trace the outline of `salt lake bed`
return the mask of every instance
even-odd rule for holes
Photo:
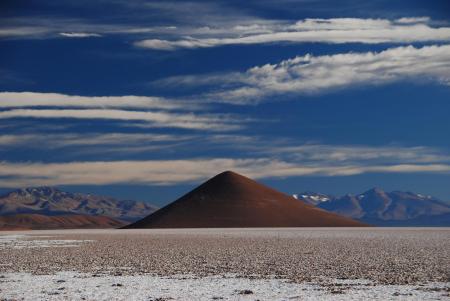
[[[171,229],[149,230],[83,230],[8,232],[0,232],[0,300],[358,300],[370,299],[387,300],[450,300],[450,228],[302,228],[268,229],[258,228],[254,229]]]

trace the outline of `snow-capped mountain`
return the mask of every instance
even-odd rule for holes
[[[384,226],[450,226],[450,204],[439,200],[431,196],[424,195],[411,192],[404,192],[400,191],[386,192],[379,188],[374,188],[363,193],[356,195],[347,194],[341,197],[336,197],[315,193],[308,193],[298,194],[297,197],[300,200],[326,210],[365,222],[370,224]]]
[[[299,199],[309,204],[316,206],[321,203],[326,202],[334,198],[334,197],[325,194],[319,193],[310,192],[308,191],[309,192],[305,192],[298,194],[294,194],[293,197],[297,199]]]

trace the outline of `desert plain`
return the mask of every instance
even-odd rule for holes
[[[450,228],[235,228],[231,229],[172,229],[17,231],[0,233],[0,300],[365,300],[445,300],[450,298]]]

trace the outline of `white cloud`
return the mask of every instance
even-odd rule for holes
[[[137,96],[130,95],[124,96],[81,96],[52,93],[20,92],[0,92],[0,109],[7,109],[0,112],[0,119],[15,118],[65,118],[88,119],[105,119],[135,121],[143,121],[152,127],[171,127],[191,129],[200,129],[220,131],[240,128],[239,123],[246,122],[230,116],[209,114],[194,114],[190,112],[207,106],[192,103],[191,101],[170,99],[157,97]]]
[[[227,102],[242,104],[256,102],[277,94],[299,94],[322,93],[335,89],[339,89],[359,85],[377,85],[409,80],[421,82],[434,81],[446,85],[450,84],[450,45],[435,46],[416,48],[412,46],[391,48],[381,52],[349,53],[320,56],[306,55],[282,61],[277,64],[268,64],[251,68],[242,74],[234,72],[222,74],[226,86],[221,89],[216,88],[206,96],[210,101]],[[176,83],[188,85],[204,84],[204,80],[207,75],[200,75],[196,81],[195,76],[189,76],[186,80],[182,77],[170,78],[162,82],[172,85]],[[217,84],[221,81],[216,73],[213,78]]]
[[[132,35],[151,34],[156,34],[165,35],[170,34],[177,28],[174,26],[147,26],[147,22],[140,22],[140,24],[134,19],[129,23],[119,23],[115,20],[109,20],[113,22],[99,22],[98,18],[94,20],[68,18],[62,17],[54,17],[50,19],[45,17],[28,17],[3,18],[0,27],[0,38],[42,39],[66,37],[71,38],[102,37],[108,35],[117,35],[128,34]]]
[[[127,24],[89,22],[83,19],[73,19],[55,18],[51,20],[44,18],[15,18],[5,19],[0,30],[0,38],[56,38],[60,37],[77,38],[96,37],[112,35],[133,35],[139,40],[134,43],[139,47],[169,51],[182,48],[198,48],[215,47],[227,45],[274,43],[290,42],[295,43],[313,42],[330,43],[406,43],[421,42],[450,41],[450,28],[443,25],[439,27],[433,25],[440,24],[428,17],[405,17],[394,20],[383,19],[337,18],[324,19],[312,18],[291,22],[285,20],[263,19],[241,13],[242,11],[232,10],[224,14],[224,6],[219,7],[212,5],[207,10],[204,3],[194,6],[188,4],[185,10],[178,2],[177,5],[171,4],[164,8],[165,12],[173,11],[167,15],[168,19],[166,26],[148,26],[144,18],[140,23],[135,20]],[[189,9],[193,13],[185,13]]]
[[[203,149],[207,149],[211,147],[218,147],[221,149],[237,149],[254,151],[261,148],[262,141],[258,141],[258,137],[232,134],[213,133],[206,135],[196,133],[188,134],[167,134],[145,133],[131,133],[119,132],[99,133],[91,132],[85,133],[57,132],[49,133],[53,128],[46,128],[43,131],[40,127],[38,131],[34,131],[27,129],[26,133],[6,134],[0,135],[0,146],[5,149],[9,148],[28,147],[32,144],[34,148],[47,149],[53,149],[62,147],[73,146],[81,147],[84,146],[103,146],[107,148],[120,145],[128,146],[153,144],[162,145],[158,143],[184,142],[192,144],[184,146],[189,150],[198,148],[200,143]],[[52,141],[52,143],[44,143],[48,141]]]
[[[38,107],[69,107],[92,108],[132,108],[155,109],[181,109],[186,106],[186,103],[182,104],[174,100],[157,97],[127,95],[123,96],[83,96],[54,93],[24,92],[0,92],[0,108]]]
[[[125,161],[91,162],[51,163],[22,163],[0,162],[0,187],[12,187],[50,185],[75,185],[80,184],[99,185],[121,183],[164,184],[172,184],[199,181],[203,180],[225,170],[233,170],[253,178],[271,178],[295,176],[321,175],[334,176],[344,176],[355,175],[368,172],[385,173],[415,173],[419,172],[432,173],[450,173],[450,165],[440,164],[423,165],[409,164],[378,166],[307,166],[269,159],[217,159],[166,160],[152,161]]]
[[[450,27],[432,27],[428,24],[430,20],[426,17],[410,18],[412,17],[395,20],[377,19],[343,18],[319,19],[304,19],[293,24],[277,23],[260,25],[256,24],[247,24],[243,26],[235,25],[228,30],[228,37],[218,37],[213,34],[196,37],[196,35],[174,40],[162,39],[148,39],[139,41],[134,44],[139,47],[162,50],[173,50],[181,48],[202,48],[222,46],[227,45],[272,43],[287,42],[297,43],[310,42],[335,43],[367,43],[371,44],[382,43],[408,43],[419,42],[450,41]]]
[[[159,2],[155,1],[109,1],[108,6],[120,5],[116,10],[118,15],[110,14],[101,18],[84,16],[83,18],[68,18],[64,15],[52,14],[52,18],[43,15],[34,17],[32,16],[3,18],[0,27],[0,38],[19,38],[26,39],[35,38],[42,39],[66,37],[86,37],[80,35],[93,33],[103,36],[119,35],[142,36],[146,37],[151,36],[174,36],[196,34],[227,34],[231,31],[240,31],[249,24],[271,22],[247,15],[244,11],[225,4],[211,2],[179,1],[174,2],[166,1]],[[76,1],[72,1],[71,5],[84,5]],[[231,28],[237,24],[236,29]],[[102,15],[102,11],[97,15]]]
[[[206,135],[194,133],[188,135],[184,134],[121,133],[38,133],[14,134],[0,135],[0,146],[3,150],[24,148],[28,149],[32,144],[34,149],[49,150],[55,150],[64,149],[65,158],[71,158],[81,155],[90,155],[90,159],[95,160],[94,155],[100,154],[102,159],[105,154],[122,156],[126,154],[142,153],[148,155],[163,155],[167,157],[167,149],[181,148],[187,153],[199,156],[208,154],[215,149],[225,152],[239,153],[241,157],[268,157],[305,166],[315,165],[370,166],[398,164],[445,164],[450,163],[450,155],[441,149],[422,146],[410,146],[390,145],[380,146],[358,145],[337,145],[310,143],[299,144],[296,140],[281,138],[271,138],[271,144],[267,145],[267,137],[250,136],[230,134],[213,134]]]
[[[398,164],[423,163],[437,163],[450,162],[450,155],[439,149],[422,146],[414,146],[410,147],[400,146],[378,146],[356,145],[338,145],[316,144],[306,144],[302,145],[274,146],[265,149],[259,150],[259,153],[276,155],[281,156],[286,155],[297,162],[306,162],[308,163],[315,162],[339,164],[347,164],[372,165],[392,163]]]
[[[40,36],[48,33],[48,29],[44,27],[36,26],[9,26],[11,27],[6,27],[0,28],[0,38],[9,37],[31,37]]]
[[[281,178],[297,176],[348,176],[369,173],[450,173],[450,157],[444,150],[421,146],[410,147],[392,146],[305,144],[299,145],[285,139],[272,139],[270,147],[266,144],[267,138],[261,137],[222,134],[218,135],[184,135],[112,133],[105,134],[85,133],[81,134],[71,133],[54,133],[37,135],[30,134],[18,135],[0,135],[0,145],[3,149],[34,146],[33,148],[56,150],[63,147],[70,148],[65,152],[66,158],[80,155],[83,159],[87,153],[91,162],[49,163],[31,162],[0,162],[0,187],[34,186],[39,185],[86,184],[99,185],[121,183],[164,184],[174,184],[186,182],[198,182],[224,170],[233,170],[253,178]],[[151,156],[163,154],[166,159],[171,154],[166,151],[178,143],[187,154],[193,154],[198,158],[130,161],[95,161],[111,158],[111,154],[120,154],[119,158],[123,158],[123,154],[129,154],[152,151]],[[208,154],[210,149],[218,146],[223,151],[231,150],[240,154],[240,158],[205,158],[201,156]]]
[[[102,35],[96,33],[78,32],[62,32],[58,34],[61,36],[71,38],[80,38],[97,37],[101,37]]]
[[[397,19],[396,22],[402,24],[409,24],[422,23],[426,23],[430,22],[430,18],[428,17],[402,17],[404,18]]]
[[[61,118],[84,119],[108,119],[113,120],[136,121],[148,122],[152,127],[168,127],[200,130],[223,131],[241,128],[239,124],[243,120],[234,120],[233,118],[225,116],[218,116],[209,114],[197,115],[186,113],[157,112],[141,111],[116,110],[110,109],[85,109],[81,110],[69,109],[53,110],[55,109],[44,109],[40,110],[30,109],[15,109],[0,112],[0,119],[19,118]]]
[[[94,184],[133,183],[166,184],[186,182],[194,181],[207,178],[214,175],[215,171],[219,171],[233,169],[243,172],[248,172],[251,167],[265,166],[270,167],[278,163],[272,163],[266,160],[250,159],[246,160],[230,159],[201,159],[197,160],[176,160],[154,161],[125,161],[103,162],[85,162],[63,163],[46,164],[42,163],[10,163],[6,162],[0,163],[0,186],[4,187],[9,186],[51,185],[64,184]]]
[[[172,153],[174,149],[185,148],[191,149],[198,146],[197,142],[199,141],[201,136],[182,134],[184,135],[166,134],[138,133],[41,133],[15,134],[0,135],[0,150],[8,152],[12,150],[29,150],[31,146],[41,157],[46,158],[49,156],[49,152],[57,152],[59,156],[63,156],[66,160],[89,157],[92,161],[96,158],[103,159],[107,158],[112,159],[119,158],[123,159],[124,155],[128,157],[138,154],[151,157],[163,154]]]
[[[159,88],[172,88],[177,87],[178,89],[182,89],[187,87],[206,86],[222,86],[220,87],[228,86],[232,86],[246,79],[245,78],[244,74],[237,72],[231,72],[226,74],[228,76],[224,76],[224,74],[218,73],[212,73],[200,75],[181,75],[168,77],[157,80],[150,82],[151,86]]]
[[[180,135],[158,134],[147,133],[143,134],[137,133],[85,133],[81,134],[75,133],[37,133],[31,134],[12,134],[0,135],[0,146],[7,148],[28,147],[32,144],[34,148],[49,149],[53,149],[62,147],[85,146],[103,146],[110,148],[115,145],[138,145],[151,144],[163,142],[169,142],[182,141],[192,139],[193,136],[189,135]],[[47,141],[51,141],[51,143],[44,143]]]

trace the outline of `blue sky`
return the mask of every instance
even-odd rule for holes
[[[450,120],[450,6],[448,1],[329,1],[322,0],[244,1],[17,1],[2,1],[0,11],[0,189],[4,191],[23,186],[51,185],[74,191],[100,193],[117,197],[145,200],[162,205],[223,170],[235,170],[288,193],[311,190],[334,194],[357,193],[376,186],[389,190],[411,190],[450,200]]]

